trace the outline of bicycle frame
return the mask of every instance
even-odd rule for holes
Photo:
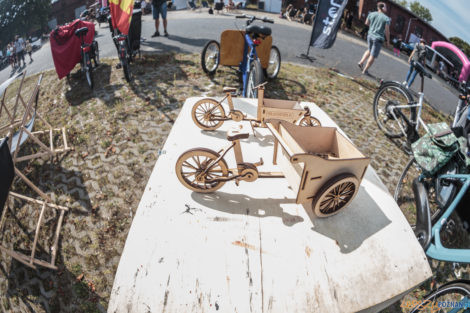
[[[408,126],[412,126],[415,133],[417,134],[419,129],[420,123],[429,134],[429,130],[427,126],[424,122],[421,117],[422,110],[423,106],[424,94],[425,93],[419,92],[419,99],[417,103],[404,105],[391,106],[390,112],[394,119],[398,120],[397,116],[394,109],[407,109],[418,108],[417,117],[415,121],[410,121],[402,111],[398,110],[399,115],[403,118]],[[401,124],[402,123],[397,123],[401,131],[406,137],[408,137],[405,130]]]
[[[252,62],[256,59],[258,59],[258,56],[256,50],[256,46],[248,33],[244,35],[245,41],[243,56],[243,60],[240,65],[239,69],[242,74],[243,86],[243,91],[242,96],[244,97],[248,96],[246,94],[248,80],[248,76],[250,72],[250,67]],[[247,50],[250,49],[250,51]]]
[[[457,207],[457,206],[470,187],[470,174],[446,174],[438,177],[437,179],[456,181],[462,181],[463,185],[451,204],[437,222],[432,226],[431,235],[432,240],[429,246],[426,250],[426,254],[433,259],[451,262],[455,262],[470,263],[470,249],[450,249],[443,246],[440,237],[440,232],[450,216]]]

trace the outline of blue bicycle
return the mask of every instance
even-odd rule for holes
[[[265,76],[270,79],[275,79],[279,72],[281,64],[281,56],[278,48],[272,45],[271,28],[263,26],[253,25],[252,23],[257,20],[267,23],[274,23],[274,21],[265,17],[262,18],[246,15],[235,16],[240,19],[247,19],[245,30],[225,30],[221,35],[220,45],[216,40],[209,41],[202,50],[201,61],[202,68],[207,74],[212,75],[216,73],[219,64],[231,67],[238,67],[237,71],[242,80],[241,93],[242,97],[257,98],[257,90],[255,87],[264,82]]]

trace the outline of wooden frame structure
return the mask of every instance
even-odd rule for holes
[[[24,82],[24,73],[17,92],[15,105],[12,113],[7,107],[5,101],[5,96],[8,85],[2,87],[3,94],[0,106],[0,113],[5,112],[8,117],[8,123],[0,128],[0,130],[7,131],[8,135],[2,142],[0,146],[2,160],[0,163],[5,167],[0,169],[0,181],[8,178],[8,173],[13,173],[37,194],[42,199],[37,199],[9,191],[12,181],[4,183],[1,185],[9,190],[3,190],[8,193],[10,200],[22,200],[41,207],[38,220],[36,224],[35,234],[31,249],[31,254],[27,255],[3,246],[3,242],[0,242],[0,250],[4,252],[29,267],[34,268],[38,265],[56,270],[57,266],[55,264],[60,233],[65,213],[69,208],[54,204],[51,198],[41,190],[20,171],[16,166],[17,163],[45,156],[53,157],[59,153],[63,153],[72,150],[68,145],[66,135],[65,127],[59,128],[53,128],[36,110],[38,101],[40,85],[42,80],[42,75],[40,76],[28,101],[24,101],[21,92]],[[60,211],[57,226],[54,233],[53,243],[51,247],[51,260],[48,262],[37,258],[36,255],[39,235],[45,212],[47,208],[58,210]],[[19,152],[22,146],[29,137],[34,143],[39,146],[40,151],[32,154],[20,156]],[[0,222],[0,234],[3,234],[8,210],[8,199],[5,199],[4,203],[0,203],[0,210],[2,210]],[[39,118],[47,127],[45,130],[37,131],[33,131],[34,121]],[[60,148],[54,147],[54,132],[60,131],[63,144]],[[18,106],[21,103],[24,109],[24,113],[22,119],[16,119]],[[49,135],[49,141],[46,145],[37,137],[42,134]],[[14,79],[6,82],[11,84]]]

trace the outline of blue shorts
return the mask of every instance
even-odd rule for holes
[[[161,4],[159,8],[156,6],[152,4],[152,7],[153,19],[157,20],[159,17],[160,14],[163,19],[166,19],[167,15],[167,5],[166,1],[162,4]]]
[[[383,42],[382,40],[378,39],[371,38],[370,36],[367,37],[368,47],[370,54],[375,58],[377,58],[379,55]]]

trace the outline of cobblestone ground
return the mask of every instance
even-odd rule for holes
[[[69,140],[76,149],[54,161],[36,161],[21,166],[24,172],[59,203],[68,206],[72,209],[66,216],[61,236],[58,261],[59,271],[29,269],[3,254],[0,260],[0,311],[8,312],[105,312],[109,298],[115,273],[128,231],[146,183],[179,110],[187,96],[222,95],[222,86],[238,86],[238,77],[229,69],[220,69],[213,80],[202,74],[198,55],[146,55],[131,67],[135,78],[131,84],[124,82],[122,70],[115,69],[116,60],[105,60],[95,73],[95,90],[89,90],[80,72],[74,72],[69,80],[58,81],[55,71],[46,72],[42,83],[38,110],[55,126],[67,125]],[[331,116],[356,144],[363,153],[371,157],[372,165],[391,192],[408,158],[398,145],[386,138],[378,129],[372,115],[372,100],[377,86],[362,80],[353,80],[339,76],[332,71],[288,64],[283,64],[279,78],[268,85],[267,97],[315,102]],[[38,214],[37,208],[16,203],[15,210],[8,210],[7,230],[2,239],[5,245],[28,251],[34,231],[34,221]],[[57,219],[56,214],[46,214],[39,255],[45,259],[49,256],[52,229]],[[435,268],[442,267],[433,281],[442,284],[452,273],[452,269],[436,261]],[[26,80],[25,95],[29,93],[38,76],[33,76]],[[13,188],[27,194],[31,193],[19,181]],[[421,296],[425,289],[417,289],[411,297]],[[431,120],[442,119],[427,112],[426,119]],[[400,308],[396,305],[388,312],[399,312]],[[7,95],[10,99],[14,92],[13,87]]]

